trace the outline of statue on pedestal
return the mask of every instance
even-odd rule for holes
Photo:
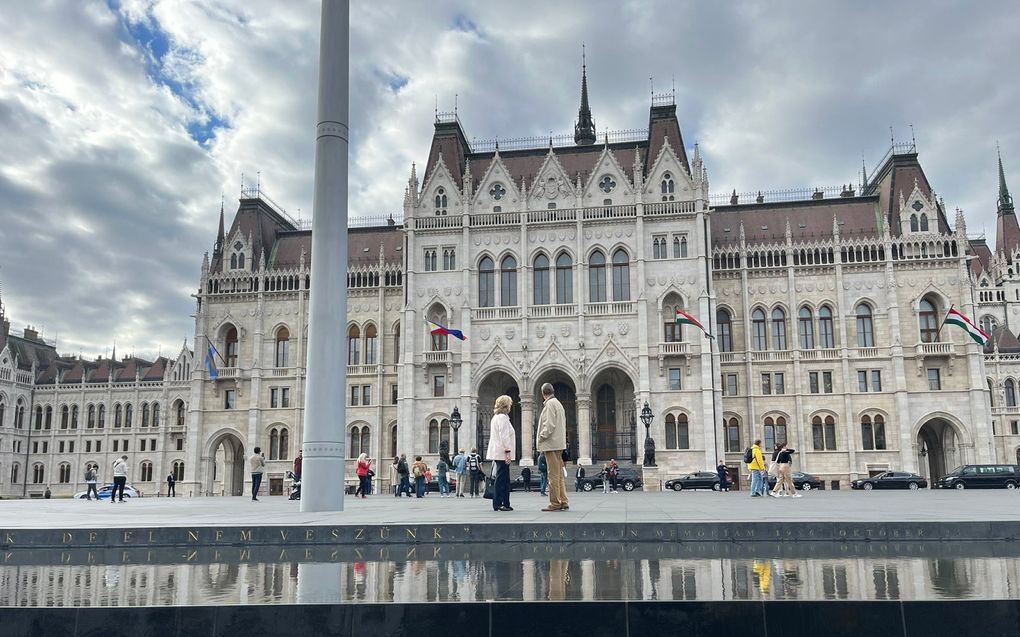
[[[439,448],[439,453],[440,459],[448,465],[448,467],[451,466],[451,460],[449,456],[449,440],[441,440]]]
[[[644,444],[644,451],[643,466],[648,467],[653,467],[657,466],[655,460],[655,445],[654,441],[650,436],[646,436]]]

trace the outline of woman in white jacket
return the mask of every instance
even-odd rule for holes
[[[492,504],[494,511],[514,511],[510,505],[510,490],[509,469],[516,452],[515,441],[515,432],[508,415],[512,406],[512,400],[509,396],[501,395],[495,400],[494,413],[490,425],[490,433],[488,445],[486,452],[486,458],[491,461],[493,466],[494,488]]]

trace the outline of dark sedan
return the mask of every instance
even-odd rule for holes
[[[816,476],[797,471],[793,471],[791,475],[796,489],[802,490],[823,489],[823,480]],[[768,477],[768,487],[773,489],[777,481],[776,477]]]
[[[617,487],[629,492],[634,490],[642,485],[642,478],[640,473],[634,469],[620,467],[618,471],[616,482]],[[600,472],[593,476],[582,479],[581,484],[582,491],[590,492],[596,489],[602,489],[604,480],[604,472]]]
[[[929,487],[926,479],[916,474],[907,472],[893,472],[891,471],[882,473],[872,477],[855,480],[851,483],[851,489],[858,489],[867,490],[878,489],[906,489],[915,490]]]
[[[709,472],[696,472],[681,477],[668,480],[665,484],[665,489],[677,491],[700,489],[711,489],[716,491],[720,490],[718,473],[713,472]]]

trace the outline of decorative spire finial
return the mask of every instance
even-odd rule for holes
[[[861,187],[862,195],[864,190],[868,185],[867,174],[864,156],[862,152],[862,164],[861,183]]]
[[[589,104],[586,74],[586,56],[584,43],[582,45],[582,75],[581,102],[579,110],[577,123],[575,125],[575,141],[576,145],[590,145],[596,142],[595,124],[591,112]]]
[[[1014,206],[1005,179],[1003,166],[1001,156],[1001,152],[997,144],[998,170],[998,182],[999,190],[997,204],[998,215],[1001,216],[1005,214],[1014,214]]]

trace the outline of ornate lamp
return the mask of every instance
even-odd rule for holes
[[[463,421],[461,415],[457,406],[455,406],[450,416],[450,426],[452,427],[454,434],[454,452],[455,454],[460,452],[459,443],[459,437],[458,435],[459,429]]]
[[[640,419],[646,429],[646,435],[644,445],[644,453],[643,466],[650,467],[656,466],[655,459],[655,444],[649,433],[649,427],[652,422],[654,415],[646,400],[640,414]]]

